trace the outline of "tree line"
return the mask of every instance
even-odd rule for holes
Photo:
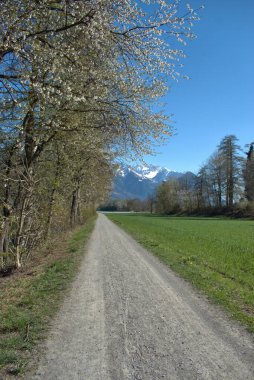
[[[191,31],[192,25],[198,18],[197,13],[187,6],[187,10],[178,2],[167,3],[161,0],[154,0],[152,9],[145,0],[138,3],[132,0],[3,0],[0,5],[0,172],[1,179],[0,192],[1,205],[0,220],[0,264],[3,268],[9,265],[14,265],[19,268],[37,247],[51,236],[83,222],[87,216],[103,200],[110,188],[116,158],[123,155],[133,156],[151,152],[155,141],[160,143],[171,134],[170,121],[160,112],[152,112],[152,104],[165,93],[168,77],[175,79],[178,75],[179,59],[185,55],[180,45],[194,37]]]
[[[213,213],[236,212],[243,215],[248,213],[253,215],[254,195],[254,164],[253,143],[248,144],[248,150],[245,158],[242,150],[238,144],[237,136],[229,135],[223,138],[214,154],[211,155],[206,162],[200,169],[197,176],[191,175],[178,179],[171,179],[161,184],[158,188],[156,194],[156,212],[168,214],[181,212],[196,213]]]

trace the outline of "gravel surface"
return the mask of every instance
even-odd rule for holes
[[[65,301],[55,321],[36,374],[30,379],[93,380],[165,380],[212,379],[241,380],[254,379],[254,339],[241,327],[229,320],[219,308],[210,304],[204,297],[193,291],[192,287],[179,278],[145,250],[119,228],[107,219],[105,215],[100,214],[89,244],[87,253],[68,297]]]

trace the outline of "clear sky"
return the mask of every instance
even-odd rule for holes
[[[203,4],[206,8],[200,11],[201,20],[196,24],[194,31],[197,35],[197,39],[189,43],[185,50],[188,56],[184,61],[183,74],[190,76],[190,81],[182,80],[177,83],[171,83],[171,88],[164,100],[166,104],[164,108],[167,114],[173,114],[173,125],[176,130],[176,135],[170,138],[167,144],[157,149],[160,153],[154,157],[145,157],[146,162],[166,167],[178,171],[189,171],[197,172],[199,168],[215,150],[220,141],[225,135],[234,134],[239,138],[239,143],[243,148],[246,143],[254,142],[254,0],[188,0],[194,9]]]

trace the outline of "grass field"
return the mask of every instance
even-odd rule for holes
[[[175,271],[206,293],[212,299],[226,308],[234,318],[238,319],[248,327],[249,331],[254,332],[254,221],[246,220],[237,220],[214,218],[186,217],[162,217],[149,215],[129,214],[106,214],[109,218],[134,237],[140,243],[152,252]]]
[[[5,279],[0,279],[0,379],[6,378],[10,375],[16,375],[22,373],[25,369],[33,354],[33,350],[39,341],[44,338],[52,318],[58,310],[60,302],[65,294],[65,292],[77,271],[80,263],[84,254],[84,245],[89,237],[95,222],[95,217],[84,226],[73,232],[68,232],[54,243],[50,249],[45,249],[37,255],[31,266]]]

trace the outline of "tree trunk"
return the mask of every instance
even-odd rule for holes
[[[16,267],[19,268],[21,267],[22,246],[22,238],[25,221],[25,215],[27,207],[28,201],[28,197],[25,196],[22,203],[22,208],[21,208],[19,220],[17,233],[16,236],[16,242],[15,246],[16,256]]]
[[[46,239],[48,239],[50,232],[51,225],[52,221],[53,211],[53,207],[55,200],[55,196],[57,188],[57,183],[59,178],[60,172],[60,157],[58,149],[57,150],[57,158],[55,176],[54,181],[50,196],[49,209],[48,216],[46,224],[46,230],[45,235]]]
[[[4,185],[5,190],[4,192],[4,196],[2,212],[3,217],[0,235],[0,248],[1,266],[4,268],[7,257],[9,249],[9,243],[10,239],[9,234],[11,222],[12,211],[12,207],[10,203],[10,195],[11,189],[10,178],[12,167],[12,158],[16,149],[16,144],[14,144],[10,150],[9,154],[10,154],[6,164],[6,170],[5,175],[6,177]]]
[[[16,235],[15,243],[16,263],[16,267],[20,268],[22,264],[22,252],[25,248],[23,239],[26,215],[28,211],[30,201],[32,196],[33,190],[33,181],[34,175],[32,165],[35,159],[34,154],[35,147],[36,145],[33,133],[34,131],[34,127],[35,119],[34,115],[37,99],[32,90],[29,94],[29,109],[25,117],[23,122],[24,140],[24,161],[23,178],[25,178],[25,185],[21,191],[20,196],[22,204],[21,207]],[[24,194],[22,198],[22,190]]]
[[[70,217],[70,221],[71,227],[74,227],[79,221],[80,223],[80,188],[79,186],[73,191],[72,196],[71,210]]]

